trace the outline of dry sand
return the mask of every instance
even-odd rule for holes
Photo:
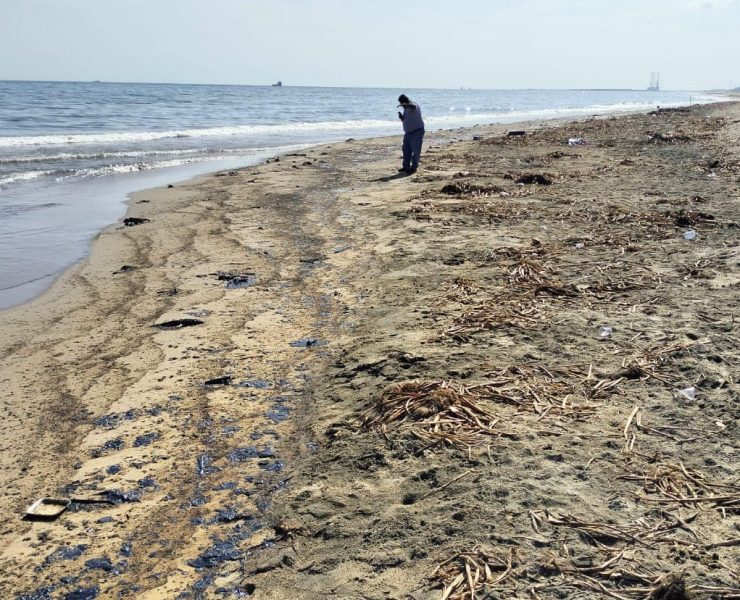
[[[470,598],[471,586],[479,598],[740,598],[737,555],[740,536],[737,408],[738,204],[740,197],[740,103],[526,128],[526,138],[507,138],[500,126],[428,134],[422,170],[414,177],[396,177],[398,137],[320,147],[263,165],[135,195],[128,216],[150,220],[133,227],[110,227],[94,242],[91,255],[33,303],[3,313],[0,326],[2,541],[0,592],[3,598],[414,598]],[[24,507],[43,496],[111,501],[107,503],[74,502],[56,522],[21,521]],[[202,324],[165,331],[152,326],[173,319],[199,319]],[[242,275],[245,286],[232,290],[218,274]],[[562,143],[575,136],[590,144],[570,147]],[[599,326],[612,327],[611,336],[600,340]],[[697,392],[691,400],[676,391],[691,387]],[[681,235],[692,227],[699,235],[690,242]]]

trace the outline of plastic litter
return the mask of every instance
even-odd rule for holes
[[[690,400],[692,400],[696,397],[696,393],[697,391],[695,387],[691,386],[677,391],[682,396]]]
[[[697,235],[696,231],[692,229],[690,229],[683,233],[683,236],[684,240],[689,241],[696,239]]]
[[[607,339],[611,336],[613,332],[613,328],[609,326],[601,326],[598,331],[600,339]]]
[[[589,142],[583,138],[577,137],[573,138],[569,138],[567,142],[568,145],[571,146],[583,145],[587,145]]]

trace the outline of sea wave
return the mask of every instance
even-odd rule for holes
[[[31,170],[33,171],[16,172],[10,173],[6,175],[0,176],[0,187],[14,183],[29,181],[54,173],[54,170]]]
[[[96,133],[62,134],[27,136],[10,136],[0,137],[0,148],[11,148],[84,145],[107,145],[126,144],[178,138],[243,137],[286,134],[302,134],[314,132],[345,132],[378,131],[398,127],[398,120],[364,119],[358,120],[283,123],[279,124],[246,125],[154,131],[112,131]],[[628,102],[615,104],[597,104],[580,107],[565,107],[542,109],[475,111],[466,106],[459,109],[450,106],[447,115],[428,115],[424,118],[428,124],[440,126],[474,122],[510,122],[515,119],[520,120],[586,115],[596,113],[614,113],[646,110],[655,106],[655,102]],[[97,154],[70,153],[68,159],[98,158]],[[136,157],[136,152],[117,152],[103,153],[103,156]],[[695,97],[695,101],[703,103],[719,100],[716,96]],[[43,160],[39,155],[22,159],[31,162]],[[661,102],[661,106],[679,106],[680,102],[673,103]],[[184,153],[200,151],[196,149],[179,150]],[[5,157],[4,161],[20,160],[12,157]],[[63,152],[60,157],[68,158]],[[179,151],[169,151],[174,154]]]
[[[365,120],[285,123],[270,125],[252,125],[230,126],[210,128],[156,131],[106,132],[101,133],[5,137],[0,137],[0,147],[47,146],[62,146],[76,144],[82,145],[97,144],[120,144],[151,141],[173,138],[208,137],[226,137],[240,135],[244,136],[317,131],[338,131],[383,128],[394,125],[396,121],[387,121],[375,119]]]
[[[230,158],[230,156],[204,156],[200,157],[185,158],[157,161],[146,163],[116,164],[99,167],[78,168],[67,171],[57,175],[56,180],[63,181],[72,178],[90,178],[116,174],[121,174],[165,168],[197,163],[224,160]]]

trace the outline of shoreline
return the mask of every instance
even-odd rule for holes
[[[538,547],[513,541],[523,535],[550,536],[551,524],[532,534],[527,511],[591,510],[593,521],[645,518],[643,501],[618,481],[623,428],[635,402],[647,413],[645,428],[689,421],[712,432],[701,444],[671,440],[637,427],[633,444],[647,456],[656,449],[717,481],[735,476],[731,397],[737,390],[727,370],[738,351],[721,336],[732,336],[733,289],[731,227],[735,163],[726,146],[738,136],[739,105],[722,103],[651,118],[645,114],[525,124],[529,135],[520,141],[501,138],[510,125],[428,132],[422,172],[411,178],[394,177],[400,136],[325,145],[229,174],[213,174],[132,196],[126,216],[151,219],[134,227],[109,226],[96,237],[90,254],[30,303],[4,311],[0,332],[4,396],[2,434],[3,512],[16,516],[33,498],[48,495],[87,497],[105,490],[112,506],[77,505],[58,521],[45,524],[11,521],[4,530],[5,593],[28,593],[47,584],[53,594],[96,587],[103,595],[125,590],[137,597],[168,598],[189,590],[251,589],[266,598],[366,595],[429,598],[440,595],[424,581],[443,551],[475,542],[516,547],[524,564],[538,560]],[[576,386],[560,367],[591,360],[595,376],[606,381],[636,344],[703,343],[711,332],[710,351],[699,346],[644,381],[627,378],[609,395],[586,400],[583,419],[553,407],[557,419],[528,417],[526,408],[497,407],[512,436],[496,437],[487,455],[446,448],[427,450],[389,423],[384,435],[361,427],[361,415],[387,387],[408,380],[484,382],[506,364],[540,364],[558,374],[559,385]],[[551,289],[509,325],[446,335],[476,306],[501,303],[530,277]],[[726,549],[717,548],[719,566],[710,570],[688,556],[693,585],[726,585]],[[731,538],[729,525],[708,511],[697,517],[708,543]],[[682,240],[683,226],[664,217],[684,209],[700,234],[698,245]],[[700,388],[701,413],[691,403],[674,403],[674,388],[691,383]],[[646,130],[685,132],[690,141],[647,144]],[[183,317],[203,324],[165,332],[151,326]],[[551,185],[516,184],[515,179],[529,172],[551,179]],[[104,558],[121,574],[114,579],[85,561]],[[664,573],[666,555],[657,553],[644,559],[656,573]],[[594,330],[605,323],[614,327],[614,341],[600,342]],[[245,288],[232,290],[218,273],[243,277]],[[534,271],[513,276],[516,251]],[[588,147],[562,145],[569,135],[593,139]],[[601,503],[616,492],[623,507],[607,508]],[[723,158],[715,167],[705,165],[707,154]],[[34,583],[26,575],[38,566],[41,574]],[[543,547],[558,548],[557,535]]]
[[[647,108],[640,109],[614,110],[601,113],[581,114],[581,109],[575,109],[565,116],[546,118],[533,117],[522,121],[486,124],[477,124],[447,129],[446,128],[434,130],[434,133],[471,130],[471,132],[479,128],[519,127],[523,128],[533,124],[551,126],[556,126],[562,122],[587,120],[593,118],[635,114],[641,114],[647,112]],[[73,269],[88,257],[95,239],[107,229],[116,226],[118,220],[108,224],[87,240],[85,254],[73,263],[61,267],[52,273],[39,275],[36,279],[9,287],[2,293],[19,288],[25,288],[30,285],[36,288],[39,281],[51,280],[45,284],[42,290],[31,297],[17,302],[13,300],[11,305],[0,307],[0,313],[22,307],[29,303],[34,301],[50,291],[55,282],[64,276],[66,272]],[[269,153],[263,153],[242,166],[211,170],[181,179],[177,179],[171,184],[176,186],[185,185],[202,176],[214,175],[219,172],[256,166],[263,162]],[[137,185],[137,191],[125,193],[125,199],[120,202],[126,208],[120,220],[129,215],[131,208],[131,196],[138,193],[159,189],[158,186],[143,188]],[[305,146],[305,148],[317,148],[342,142],[334,142],[319,142]],[[357,138],[363,140],[368,140],[380,138],[395,138],[397,134]],[[713,103],[703,104],[689,104],[680,106],[702,106],[733,101],[725,99]],[[161,172],[153,171],[151,175],[158,174],[160,179],[169,176],[168,172]],[[301,152],[301,147],[290,151]],[[255,164],[249,164],[252,160],[256,160]],[[274,156],[283,156],[283,154],[278,154]],[[566,112],[571,109],[562,109]],[[28,296],[24,292],[23,297]]]

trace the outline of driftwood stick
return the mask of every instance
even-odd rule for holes
[[[431,490],[419,498],[419,501],[423,500],[430,496],[443,490],[452,484],[458,481],[469,474],[473,472],[473,470],[469,470],[456,477],[439,487]]]

